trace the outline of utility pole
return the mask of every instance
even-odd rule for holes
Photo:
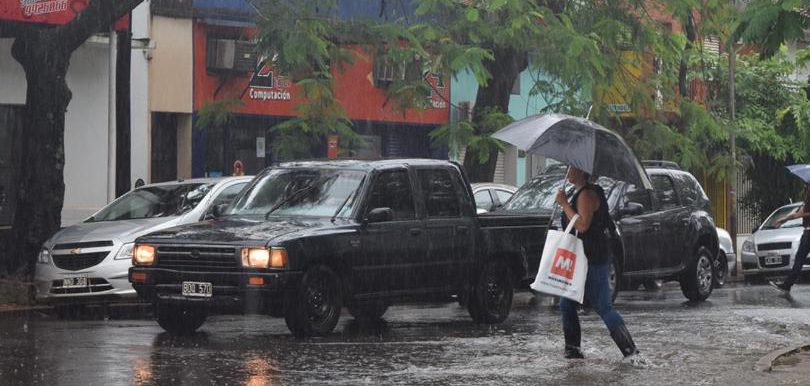
[[[736,98],[735,71],[736,59],[733,39],[731,37],[728,44],[729,48],[729,103],[730,123],[731,127],[730,134],[730,142],[731,164],[729,179],[730,180],[728,194],[729,209],[728,220],[728,228],[733,244],[733,249],[737,254],[736,258],[737,262],[735,266],[736,274],[738,278],[742,275],[740,254],[739,253],[737,243],[737,159],[736,150]]]

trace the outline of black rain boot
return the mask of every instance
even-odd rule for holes
[[[626,357],[638,354],[639,351],[634,343],[630,334],[623,323],[620,327],[616,328],[611,332],[611,336],[625,358]]]
[[[564,327],[565,345],[564,357],[567,359],[584,359],[584,355],[583,355],[580,347],[581,343],[581,331],[578,325],[567,329]]]

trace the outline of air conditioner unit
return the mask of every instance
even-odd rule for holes
[[[255,69],[257,58],[255,51],[255,44],[251,42],[241,40],[223,39],[210,39],[207,41],[206,60],[206,66],[209,71],[220,72],[248,72]]]

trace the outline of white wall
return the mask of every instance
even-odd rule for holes
[[[149,94],[149,87],[148,76],[149,62],[148,58],[151,54],[149,5],[149,1],[145,1],[132,11],[132,24],[133,46],[131,54],[131,104],[130,108],[131,120],[131,183],[140,178],[149,183],[150,169],[150,118],[148,98]]]

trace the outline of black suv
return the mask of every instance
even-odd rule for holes
[[[709,212],[709,200],[697,181],[690,173],[680,170],[675,163],[663,161],[644,161],[644,165],[653,185],[654,190],[642,190],[631,184],[602,177],[595,182],[605,190],[616,229],[612,234],[614,257],[614,299],[619,289],[635,289],[642,283],[656,279],[678,281],[685,296],[692,301],[702,301],[709,297],[712,291],[712,281],[714,274],[714,260],[718,254],[718,240],[714,222]],[[558,170],[553,169],[548,173],[538,176],[520,188],[501,210],[507,213],[542,213],[550,215],[556,192],[562,187],[564,175]]]

